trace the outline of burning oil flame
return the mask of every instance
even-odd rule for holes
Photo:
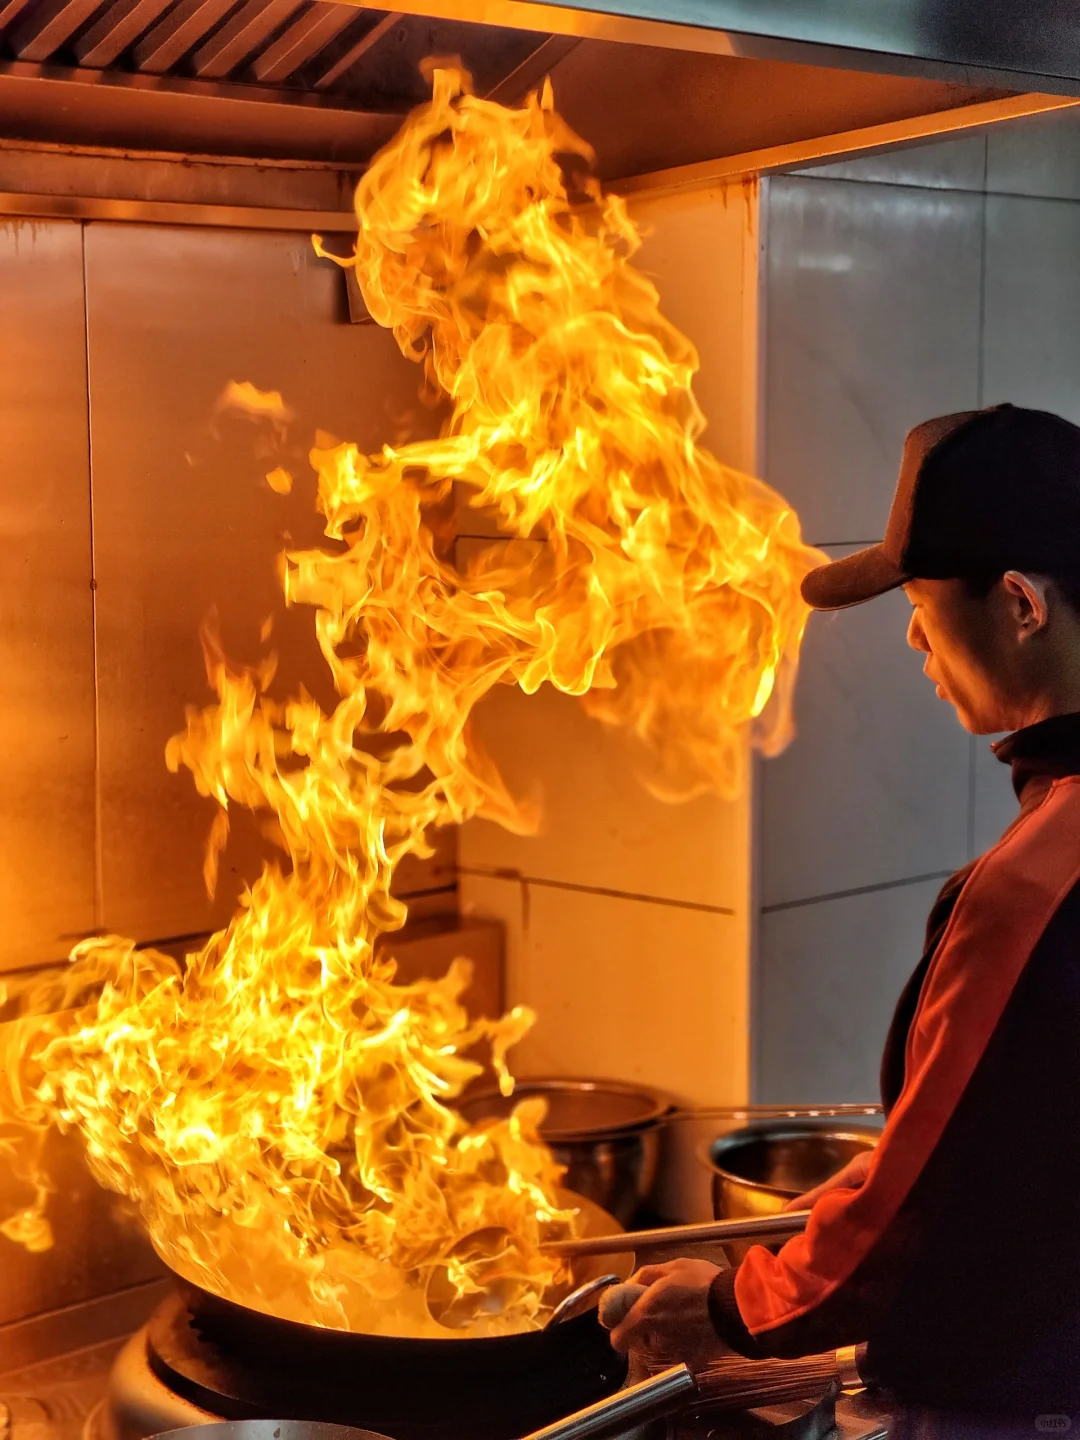
[[[166,757],[218,803],[206,868],[212,886],[232,804],[266,813],[286,862],[266,866],[228,927],[182,963],[113,936],[79,944],[66,971],[29,991],[6,1039],[8,1094],[0,1115],[42,1135],[50,1125],[79,1129],[97,1179],[135,1201],[157,1249],[177,1270],[261,1308],[317,1323],[390,1333],[440,1333],[424,1307],[424,1284],[454,1243],[486,1226],[507,1231],[503,1254],[454,1260],[453,1280],[463,1291],[498,1292],[498,1306],[471,1334],[527,1328],[544,1317],[558,1269],[537,1243],[572,1226],[557,1197],[558,1169],[537,1139],[534,1109],[484,1129],[467,1130],[449,1106],[478,1068],[462,1052],[484,1039],[498,1063],[531,1018],[520,1009],[498,1022],[470,1023],[461,1001],[467,968],[457,963],[443,980],[402,986],[378,939],[406,918],[390,882],[402,856],[429,854],[429,829],[481,814],[520,830],[530,823],[468,733],[471,710],[498,683],[575,693],[603,720],[632,727],[662,758],[657,783],[670,794],[739,787],[746,734],[770,751],[789,733],[787,692],[806,618],[797,583],[814,561],[791,510],[768,486],[723,466],[696,443],[704,424],[689,387],[698,361],[692,345],[660,316],[655,287],[629,263],[639,239],[624,206],[583,173],[590,151],[554,114],[549,91],[515,111],[473,97],[459,71],[435,70],[432,95],[368,169],[357,190],[356,274],[369,309],[451,405],[440,437],[364,455],[348,443],[312,451],[328,545],[282,557],[286,602],[309,605],[340,702],[329,714],[304,692],[285,702],[270,697],[273,660],[252,668],[229,665],[211,633],[203,637],[214,705],[190,710]],[[471,505],[494,512],[505,537],[457,563],[436,522],[457,484]],[[43,1182],[30,1163],[36,1199],[3,1227],[9,1237],[38,1247],[48,1241]],[[235,384],[227,401],[278,424],[286,404]]]

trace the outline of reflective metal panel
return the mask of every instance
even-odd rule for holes
[[[0,548],[0,754],[4,758],[0,812],[0,968],[36,964],[65,955],[72,935],[90,930],[94,922],[94,709],[90,521],[81,227],[68,222],[0,224]]]
[[[263,844],[250,817],[237,813],[216,903],[208,904],[201,880],[202,852],[213,807],[197,797],[189,775],[169,775],[162,757],[167,738],[182,726],[185,705],[209,702],[198,638],[199,625],[215,605],[228,653],[249,660],[260,654],[259,626],[273,615],[283,694],[301,680],[326,702],[327,674],[315,646],[309,609],[283,610],[274,559],[286,542],[311,543],[320,534],[307,455],[317,425],[370,449],[431,423],[430,411],[418,415],[418,370],[402,358],[385,330],[348,325],[342,274],[314,256],[308,236],[97,224],[87,234],[88,309],[98,591],[104,919],[108,926],[141,938],[190,934],[230,915],[239,883],[255,873]],[[232,378],[281,392],[296,414],[283,440],[254,423],[216,413],[217,398]],[[453,834],[444,835],[440,856],[402,875],[403,887],[422,891],[452,884]],[[291,496],[276,495],[263,477],[280,463],[296,476]]]
[[[44,1167],[54,1187],[46,1213],[54,1233],[53,1247],[34,1254],[0,1235],[0,1326],[151,1280],[162,1273],[162,1266],[121,1198],[103,1189],[90,1175],[82,1156],[82,1141],[75,1135],[62,1136],[54,1130],[49,1134],[43,1155]],[[32,1199],[32,1191],[17,1179],[10,1164],[0,1170],[0,1200],[5,1216]],[[10,1359],[0,1334],[0,1364],[6,1369]]]
[[[983,201],[977,194],[783,177],[768,182],[765,416],[765,475],[795,505],[811,543],[862,544],[880,539],[890,505],[904,436],[909,428],[932,415],[961,410],[976,405]]]
[[[986,254],[983,404],[1006,401],[1054,411],[1077,423],[1080,419],[1080,394],[1076,381],[1080,359],[1080,271],[1076,265],[1080,247],[1080,205],[1049,200],[991,195],[986,202]]]

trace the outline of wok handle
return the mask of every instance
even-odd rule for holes
[[[801,1233],[806,1227],[810,1212],[804,1210],[782,1212],[771,1216],[749,1217],[628,1232],[607,1236],[589,1236],[545,1243],[541,1248],[544,1252],[566,1257],[625,1253],[659,1245],[682,1245],[764,1237],[775,1238]]]
[[[601,1440],[619,1434],[633,1426],[661,1418],[683,1407],[698,1391],[693,1375],[684,1363],[665,1370],[652,1378],[627,1387],[610,1397],[586,1407],[555,1423],[526,1436],[523,1440]]]

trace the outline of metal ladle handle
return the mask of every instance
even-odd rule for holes
[[[593,1299],[608,1289],[619,1284],[620,1278],[617,1274],[609,1273],[585,1282],[567,1295],[555,1308],[543,1328],[550,1329],[581,1313]]]
[[[637,1425],[666,1416],[683,1407],[697,1392],[697,1385],[691,1372],[684,1363],[663,1371],[650,1379],[628,1386],[613,1396],[584,1408],[557,1422],[527,1436],[523,1440],[604,1440]]]
[[[762,1238],[778,1238],[801,1233],[805,1228],[810,1214],[809,1210],[783,1212],[770,1216],[742,1218],[627,1232],[605,1236],[589,1236],[546,1243],[540,1247],[546,1253],[569,1257],[626,1253],[656,1246],[723,1242],[727,1240]]]

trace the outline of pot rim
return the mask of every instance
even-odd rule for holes
[[[880,1139],[881,1131],[870,1127],[849,1126],[835,1129],[807,1122],[785,1122],[782,1127],[760,1124],[737,1128],[699,1143],[697,1150],[698,1159],[711,1173],[735,1184],[749,1187],[761,1193],[792,1199],[806,1192],[752,1180],[725,1168],[714,1159],[713,1150],[723,1142],[733,1140],[737,1144],[763,1134],[778,1140],[802,1138],[809,1135],[826,1135],[838,1140],[870,1141],[868,1148],[874,1149]]]
[[[661,1126],[675,1106],[670,1097],[654,1087],[600,1078],[586,1078],[541,1076],[519,1078],[510,1097],[504,1097],[495,1086],[488,1086],[460,1098],[464,1105],[491,1099],[514,1099],[518,1092],[591,1092],[604,1091],[641,1098],[652,1106],[641,1118],[621,1124],[571,1129],[540,1129],[541,1138],[549,1144],[580,1142],[594,1142],[648,1132]]]

